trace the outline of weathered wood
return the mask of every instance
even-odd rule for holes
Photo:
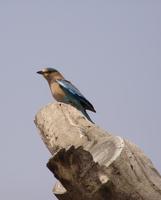
[[[49,161],[47,166],[59,181],[55,186],[53,190],[58,199],[63,200],[132,200],[161,200],[161,176],[154,167],[152,163],[137,146],[128,141],[117,136],[113,136],[87,120],[85,118],[80,112],[73,107],[69,105],[57,103],[58,104],[51,104],[41,109],[37,114],[35,119],[35,123],[40,132],[40,135],[47,147],[53,156]]]

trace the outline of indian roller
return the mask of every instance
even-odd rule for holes
[[[52,95],[58,102],[62,102],[65,103],[70,104],[76,108],[83,113],[83,114],[87,119],[93,123],[86,111],[87,110],[89,110],[93,112],[96,112],[93,106],[82,94],[70,81],[66,80],[60,72],[53,68],[45,68],[40,71],[36,72],[39,74],[43,75],[43,76],[47,81],[49,85]]]

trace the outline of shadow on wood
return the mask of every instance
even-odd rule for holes
[[[116,136],[111,135],[87,120],[85,118],[80,112],[73,107],[69,105],[57,103],[58,104],[51,104],[41,109],[37,114],[35,119],[35,123],[40,132],[40,135],[47,147],[53,156],[46,165],[59,181],[55,186],[53,190],[58,199],[65,200],[115,200],[161,200],[161,176],[154,167],[152,163],[137,146],[128,141]]]

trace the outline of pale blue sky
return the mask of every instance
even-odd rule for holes
[[[161,131],[161,29],[161,1],[153,0],[126,1],[114,0],[109,1],[101,0],[63,1],[53,0],[15,1],[0,0],[0,61],[1,77],[0,81],[1,101],[0,107],[1,111],[1,125],[0,158],[1,167],[0,178],[0,199],[9,200],[35,200],[54,199],[52,195],[53,179],[52,175],[45,166],[50,156],[42,142],[34,125],[33,121],[35,113],[43,106],[53,101],[47,83],[35,72],[45,66],[57,68],[80,89],[83,94],[91,101],[97,110],[96,114],[90,113],[91,118],[104,129],[129,140],[136,144],[151,158],[157,169],[161,171],[160,151]]]

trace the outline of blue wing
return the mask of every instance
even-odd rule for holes
[[[94,112],[96,112],[93,106],[81,93],[73,84],[66,80],[57,80],[58,83],[63,90],[67,95],[72,96],[72,97],[77,99],[85,109],[90,110]]]

